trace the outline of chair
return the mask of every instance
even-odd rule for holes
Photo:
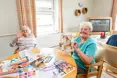
[[[77,74],[77,78],[88,78],[92,76],[97,76],[97,78],[101,78],[101,77],[103,66],[104,61],[103,60],[103,54],[104,50],[105,49],[101,48],[102,47],[98,45],[97,48],[95,59],[95,62],[97,63],[86,65],[86,66],[88,69],[86,74]],[[91,71],[90,72],[90,67],[93,67],[93,70]]]
[[[15,53],[15,54],[8,56],[10,57],[5,58],[5,60],[10,60],[14,58],[18,58],[20,56],[19,53]]]
[[[19,48],[17,48],[14,50],[14,54],[19,53],[17,52]]]
[[[13,77],[15,76],[6,76],[1,78],[20,78],[17,76]]]
[[[108,45],[104,45],[105,49],[105,51],[104,56],[105,54],[104,61],[105,61],[104,64],[104,68],[106,73],[114,77],[114,74],[117,74],[117,47]],[[109,72],[110,70],[111,72],[112,73]],[[108,72],[108,70],[109,70],[109,71]],[[117,76],[116,75],[116,77],[117,77]]]
[[[77,74],[77,78],[87,78],[93,76],[97,76],[97,78],[101,78],[102,68],[103,70],[103,65],[104,61],[102,61],[104,60],[100,61],[96,63],[88,65],[85,66],[88,68],[88,69],[86,74]],[[90,67],[94,67],[95,68],[91,71],[90,72]],[[98,67],[95,67],[96,66]]]

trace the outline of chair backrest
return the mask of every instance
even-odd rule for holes
[[[10,60],[14,58],[18,58],[20,56],[19,53],[18,53],[11,55],[4,60]]]
[[[104,58],[105,61],[112,66],[116,67],[117,69],[117,47],[108,45],[103,46],[105,47]]]
[[[104,59],[104,57],[105,47],[99,44],[97,44],[97,50],[95,56],[95,62],[99,62],[99,61]]]
[[[80,34],[81,33],[77,32],[73,34],[72,34],[74,38],[78,37]]]

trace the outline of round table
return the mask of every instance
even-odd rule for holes
[[[63,51],[59,49],[49,48],[40,48],[36,49],[38,48],[33,48],[32,51],[35,52],[39,51],[40,49],[40,54],[45,56],[50,55],[51,55],[60,60],[64,60],[65,61],[73,66],[74,66],[75,69],[68,74],[63,77],[64,78],[76,78],[77,73],[77,69],[76,64],[74,60],[69,54],[69,53]],[[9,59],[9,60],[13,58],[19,57],[19,52],[18,54],[14,54],[14,55],[8,57],[7,60]],[[37,78],[41,77],[39,78],[42,78],[40,75],[44,74],[42,75],[45,75],[45,73],[42,73],[38,72],[37,74],[41,74],[37,76],[40,76],[38,77]],[[12,77],[13,77],[11,74],[9,75]],[[16,75],[16,77],[16,78],[18,77]],[[9,76],[8,74],[7,77]],[[45,76],[43,77],[45,78]],[[16,73],[15,72],[15,74],[16,74]],[[32,78],[33,78],[33,77],[32,76]],[[35,77],[34,76],[34,78],[35,78]],[[14,78],[15,78],[15,77],[14,77]]]

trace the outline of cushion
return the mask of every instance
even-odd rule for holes
[[[117,47],[108,45],[106,44],[102,45],[99,45],[98,44],[96,53],[95,58],[96,62],[101,61],[99,60],[104,60],[109,64],[112,66],[117,67]]]

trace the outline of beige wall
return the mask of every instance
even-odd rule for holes
[[[19,29],[18,22],[17,12],[16,5],[16,0],[0,0],[0,59],[1,61],[3,57],[4,58],[8,56],[13,53],[13,48],[9,47],[9,42],[10,44],[11,40],[13,40],[14,36]]]
[[[111,12],[112,4],[112,0],[63,0],[63,20],[64,32],[68,32],[72,31],[70,32],[78,31],[79,28],[78,27],[79,23],[83,21],[86,21],[87,19],[87,17],[94,16],[110,16]],[[86,7],[88,8],[88,13],[85,15],[81,14],[81,15],[76,17],[75,15],[74,17],[74,13],[75,9],[83,9],[81,8]],[[78,2],[80,2],[84,4],[84,5],[85,6],[81,7],[78,6]]]
[[[93,7],[92,16],[110,16],[111,15],[112,3],[113,0],[94,0],[93,3]]]
[[[92,7],[93,0],[63,0],[63,20],[64,32],[74,31],[78,31],[78,26],[80,22],[85,21],[86,21],[87,17],[92,15],[92,13],[93,5]],[[82,13],[80,16],[76,16],[74,15],[75,9],[80,9],[80,10],[84,7],[87,7],[88,9],[88,13],[84,15]],[[78,6],[78,2],[79,2],[83,3],[83,7],[80,7]]]
[[[1,35],[4,36],[2,35],[15,34],[18,30],[19,29],[18,22],[17,12],[16,5],[16,0],[0,0],[0,30],[1,28],[0,33],[0,37]]]

